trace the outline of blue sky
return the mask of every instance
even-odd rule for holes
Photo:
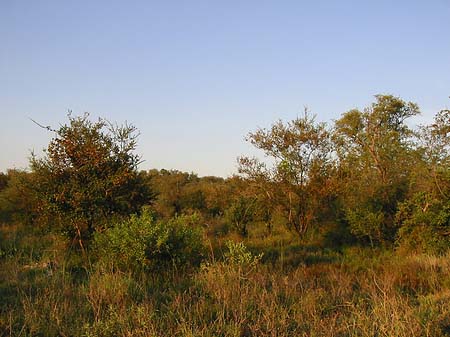
[[[423,113],[421,120],[430,120],[435,112],[450,105],[450,0],[405,1],[168,1],[44,1],[0,0],[0,160],[0,172],[10,168],[27,168],[30,149],[39,154],[53,136],[31,122],[28,118],[56,127],[67,120],[66,113],[69,108],[76,114],[90,112],[94,118],[100,116],[119,123],[127,121],[137,126],[140,132],[138,151],[145,161],[140,168],[164,168],[195,172],[201,175],[229,175],[236,171],[236,156],[256,153],[243,138],[258,127],[266,127],[278,119],[289,120],[295,118],[307,106],[322,121],[331,121],[350,108],[367,106],[377,93],[390,93],[418,103]]]

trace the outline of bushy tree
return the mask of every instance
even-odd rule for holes
[[[256,198],[248,197],[242,195],[238,195],[232,202],[229,208],[225,212],[225,218],[230,224],[241,236],[246,237],[248,234],[248,227],[249,223],[255,219],[256,205]]]
[[[450,247],[450,204],[447,200],[433,197],[432,194],[425,192],[420,192],[400,204],[396,216],[396,220],[400,228],[397,239],[397,243],[401,249],[409,251],[433,253],[445,253]]]
[[[438,253],[446,251],[450,246],[450,110],[441,110],[435,117],[433,123],[420,127],[418,134],[417,159],[411,183],[411,190],[407,199],[400,204],[396,217],[397,224],[400,228],[397,242],[401,248],[406,248],[410,250],[423,251]]]
[[[439,196],[441,198],[449,200],[450,196],[450,110],[442,110],[435,115],[434,122],[429,125],[421,126],[419,133],[419,148],[422,155],[423,162],[425,162],[428,169],[424,178],[427,182],[429,192]]]
[[[44,211],[52,216],[52,222],[62,230],[82,247],[85,240],[89,239],[94,232],[103,230],[115,219],[134,213],[138,213],[142,206],[148,203],[152,198],[152,193],[142,176],[138,173],[137,168],[141,158],[134,153],[137,137],[136,128],[130,125],[118,126],[102,119],[92,122],[88,114],[78,117],[74,117],[68,114],[69,122],[61,126],[58,130],[54,130],[55,134],[49,145],[43,158],[39,158],[33,155],[31,159],[31,168],[36,180],[36,189],[44,205]]]
[[[395,233],[395,215],[397,208],[397,203],[404,199],[408,189],[409,179],[415,159],[411,144],[413,133],[405,122],[409,118],[418,114],[419,110],[416,104],[404,101],[399,98],[389,95],[377,95],[375,102],[363,110],[354,109],[344,114],[335,124],[334,139],[340,164],[340,187],[347,220],[353,233],[360,238],[367,238],[372,242],[376,241],[393,240]]]
[[[222,216],[229,203],[231,196],[231,190],[229,180],[225,181],[223,178],[215,177],[199,177],[193,173],[182,172],[175,170],[159,170],[153,169],[148,171],[147,175],[149,180],[157,195],[153,208],[159,217],[167,218],[167,219],[176,215],[197,213],[202,215],[205,220],[210,221],[217,217]]]
[[[249,140],[256,148],[261,149],[272,163],[263,162],[255,158],[241,157],[239,161],[239,172],[254,184],[260,187],[260,193],[285,216],[287,227],[297,233],[300,237],[304,235],[310,227],[318,218],[318,213],[327,207],[326,199],[330,192],[329,175],[332,168],[332,150],[329,133],[324,123],[316,123],[315,118],[306,112],[303,116],[287,123],[280,121],[272,125],[271,129],[259,129],[255,132],[249,134]]]
[[[36,184],[36,178],[34,174],[23,170],[17,170],[8,170],[6,175],[4,174],[6,184],[4,186],[0,191],[0,221],[6,223],[21,223],[27,225],[39,223],[45,223],[45,214],[41,214],[43,204],[34,188]]]
[[[0,192],[5,189],[8,185],[8,183],[9,179],[8,174],[6,174],[2,172],[0,172]]]
[[[193,211],[202,209],[204,206],[204,197],[198,188],[199,178],[196,174],[183,172],[176,170],[163,170],[152,170],[148,172],[151,183],[157,193],[157,198],[154,204],[154,208],[160,217],[170,218],[174,216]]]

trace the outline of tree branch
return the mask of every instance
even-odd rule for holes
[[[40,127],[49,131],[57,132],[57,130],[51,128],[51,126],[45,126],[37,122],[30,117],[28,118],[34,123]]]

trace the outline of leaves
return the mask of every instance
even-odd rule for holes
[[[328,177],[327,173],[332,167],[332,146],[329,133],[324,123],[316,123],[314,116],[310,116],[306,110],[303,116],[285,124],[279,120],[269,129],[259,129],[255,132],[249,134],[249,141],[257,148],[263,150],[266,155],[273,160],[273,166],[269,167],[264,163],[255,158],[249,158],[243,157],[239,159],[239,172],[259,187],[260,193],[266,195],[269,199],[285,216],[288,228],[294,230],[299,236],[303,236],[314,221],[317,209],[320,203],[318,200],[325,196],[329,191],[322,188]],[[319,180],[323,184],[316,184]]]
[[[88,238],[95,231],[101,231],[107,225],[111,218],[119,217],[138,212],[141,206],[149,202],[152,198],[152,194],[145,181],[137,172],[137,166],[140,161],[140,157],[134,153],[137,136],[135,127],[129,125],[117,126],[105,120],[101,119],[95,122],[90,121],[88,113],[78,117],[68,116],[69,123],[61,126],[56,132],[56,136],[52,139],[43,158],[31,157],[31,167],[40,183],[37,189],[41,197],[45,201],[47,212],[61,219],[59,225],[63,231],[73,238],[82,235],[83,239]]]

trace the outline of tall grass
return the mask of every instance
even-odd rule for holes
[[[426,255],[400,255],[360,248],[347,249],[341,254],[283,245],[283,254],[274,254],[270,247],[266,247],[272,257],[237,259],[215,256],[198,268],[154,272],[130,273],[99,265],[85,265],[73,262],[65,254],[65,247],[54,237],[45,245],[28,237],[20,239],[21,245],[14,249],[3,244],[0,271],[0,336],[343,336],[450,336],[450,255],[438,257]],[[49,259],[55,259],[55,267],[50,268]]]

